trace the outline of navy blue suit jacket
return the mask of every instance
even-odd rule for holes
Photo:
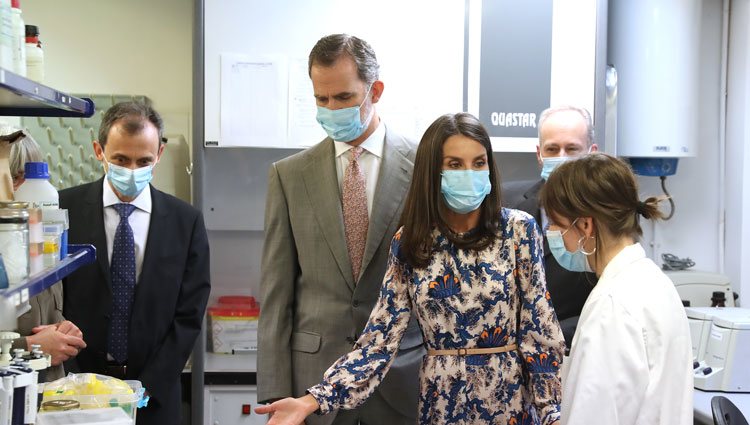
[[[550,251],[546,238],[544,236],[544,256],[546,280],[548,290],[557,316],[560,321],[579,316],[587,298],[597,281],[596,275],[592,273],[586,273],[572,272],[560,266]],[[536,220],[539,226],[543,226],[539,201],[539,193],[545,181],[541,180],[531,181],[511,181],[502,185],[503,206],[524,211],[532,215]]]
[[[128,347],[127,379],[139,379],[151,396],[149,406],[138,411],[137,420],[139,424],[157,424],[180,423],[181,388],[180,377],[200,330],[210,290],[209,259],[209,246],[202,214],[190,205],[150,186],[152,201],[150,225],[140,278],[137,282],[129,330]],[[106,374],[107,356],[107,338],[112,299],[108,257],[103,214],[103,180],[60,191],[60,208],[68,209],[70,222],[69,244],[91,244],[96,247],[97,261],[77,270],[64,280],[64,315],[81,329],[87,347],[75,358],[78,371]]]

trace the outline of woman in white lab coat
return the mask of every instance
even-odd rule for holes
[[[541,203],[550,220],[547,238],[551,252],[562,266],[573,271],[593,271],[600,279],[585,303],[572,344],[567,375],[563,376],[562,424],[586,424],[595,422],[608,425],[627,424],[673,425],[693,423],[692,401],[693,397],[692,359],[688,321],[680,299],[671,281],[647,255],[638,240],[642,233],[638,220],[663,218],[658,206],[659,198],[651,197],[644,202],[639,200],[636,180],[629,167],[619,159],[603,154],[592,154],[561,164],[550,176],[541,192]]]

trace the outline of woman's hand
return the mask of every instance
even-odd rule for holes
[[[271,418],[266,425],[297,425],[302,424],[307,416],[319,409],[319,403],[309,394],[299,398],[286,398],[275,402],[269,405],[261,406],[255,409],[255,413],[260,414],[271,414]]]

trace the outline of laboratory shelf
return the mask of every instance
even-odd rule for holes
[[[14,73],[0,67],[0,116],[35,116],[58,117],[80,117],[84,118],[91,117],[94,113],[94,104],[92,100],[85,98],[78,98],[52,88]]]
[[[10,301],[10,304],[17,309],[16,317],[24,313],[28,308],[28,300],[61,280],[80,267],[94,262],[96,259],[96,248],[92,245],[82,245],[72,244],[68,246],[69,253],[67,257],[53,267],[47,268],[40,272],[29,277],[18,284],[6,289],[0,290],[0,297]]]

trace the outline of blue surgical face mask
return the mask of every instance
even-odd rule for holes
[[[570,157],[566,157],[562,156],[563,157],[546,157],[542,158],[543,166],[540,174],[542,179],[546,181],[551,173],[561,164],[570,159]]]
[[[368,89],[364,99],[359,106],[333,110],[319,106],[317,108],[317,114],[316,118],[318,122],[326,132],[330,138],[338,142],[349,142],[356,139],[362,135],[369,124],[374,112],[374,107],[371,106],[370,110],[363,122],[360,117],[360,109],[367,99],[372,86]]]
[[[441,191],[448,207],[455,212],[461,214],[465,214],[477,209],[491,190],[491,185],[489,177],[489,170],[442,170]]]
[[[542,157],[542,169],[540,174],[542,179],[546,181],[551,173],[560,165],[568,160],[578,157],[576,156],[557,156],[555,157]],[[591,153],[591,148],[590,146],[586,153]]]
[[[568,232],[574,225],[576,221],[574,220],[570,227],[563,232],[556,230],[547,230],[546,235],[550,250],[554,257],[561,266],[569,271],[578,272],[593,272],[589,264],[587,257],[595,252],[595,248],[592,252],[585,252],[583,248],[583,243],[586,237],[581,237],[578,242],[578,246],[576,252],[570,252],[566,249],[563,238],[564,234]]]
[[[148,185],[153,177],[152,173],[153,165],[148,166],[135,169],[132,169],[120,166],[107,162],[107,177],[111,184],[121,195],[132,198],[138,196]]]

